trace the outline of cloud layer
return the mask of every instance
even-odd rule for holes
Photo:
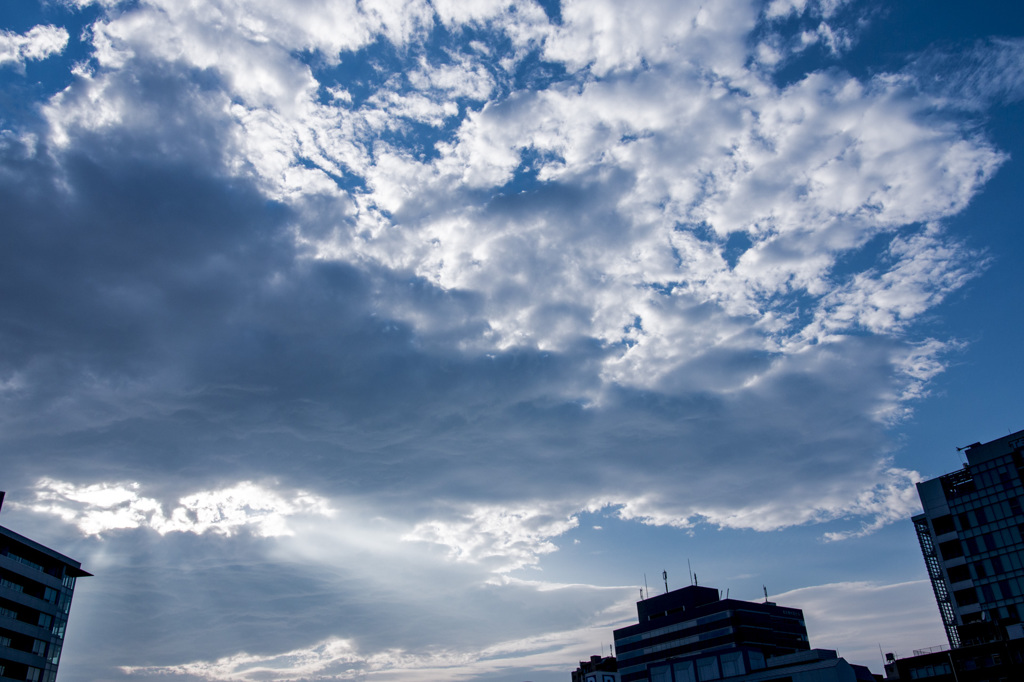
[[[80,33],[40,20],[30,30],[0,33],[0,65],[16,80],[36,62],[61,60],[66,81],[21,118],[0,118],[0,408],[0,447],[16,456],[5,469],[15,511],[57,518],[77,529],[101,565],[119,576],[116,556],[145,567],[136,587],[171,603],[156,556],[168,549],[232,559],[196,568],[195,581],[236,585],[235,596],[268,591],[247,609],[231,604],[198,648],[148,622],[139,631],[164,643],[140,655],[108,659],[136,677],[169,672],[208,679],[414,677],[413,668],[471,679],[491,665],[543,669],[578,645],[580,633],[623,616],[628,589],[525,581],[593,513],[659,527],[772,531],[820,523],[825,541],[860,539],[914,512],[917,471],[897,459],[891,434],[964,344],[929,330],[926,321],[991,262],[983,247],[948,227],[1009,159],[978,127],[988,105],[1021,99],[1013,69],[1024,48],[1011,38],[976,43],[962,64],[935,47],[896,70],[853,69],[845,61],[876,14],[854,2],[567,2],[327,1],[78,0],[61,10],[87,26]],[[438,654],[423,633],[389,630],[392,620],[426,623],[437,638],[468,637],[458,609],[477,625],[504,607],[509,621],[485,638]],[[261,561],[295,582],[280,637],[263,621],[275,609]],[[217,625],[252,620],[252,640],[214,634]],[[353,614],[305,630],[301,611]],[[533,632],[552,592],[564,611]],[[389,588],[364,566],[400,573],[402,588]],[[186,605],[168,605],[168,623],[183,623]],[[472,585],[479,603],[456,595],[461,584]],[[120,601],[116,615],[132,623],[130,603]],[[387,618],[359,601],[364,588]]]

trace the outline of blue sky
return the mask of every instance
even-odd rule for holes
[[[558,2],[155,0],[17,1],[0,5],[0,444],[7,495],[2,524],[78,558],[93,574],[77,591],[62,666],[62,680],[142,680],[169,675],[198,680],[562,680],[631,619],[645,573],[651,588],[686,585],[688,561],[704,584],[805,609],[812,643],[879,670],[878,647],[904,654],[945,640],[908,519],[918,508],[914,483],[959,467],[956,447],[1021,429],[1020,297],[1024,13],[1007,3],[882,3],[845,0]]]

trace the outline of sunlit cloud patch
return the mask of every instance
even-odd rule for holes
[[[141,495],[139,483],[105,483],[81,485],[50,479],[41,479],[37,485],[34,502],[26,505],[32,511],[54,514],[74,524],[86,535],[102,536],[113,531],[140,528],[150,529],[162,535],[172,532],[202,534],[208,532],[229,537],[245,529],[260,537],[275,537],[292,534],[287,522],[288,517],[299,515],[331,516],[333,512],[326,499],[300,491],[292,491],[288,498],[274,490],[249,482],[243,482],[227,488],[199,492],[183,497],[165,514],[165,505],[159,500]]]

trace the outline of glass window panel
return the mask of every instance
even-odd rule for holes
[[[697,682],[694,670],[694,664],[691,660],[684,662],[673,664],[673,670],[675,677],[675,682]]]
[[[720,678],[718,663],[717,658],[713,657],[698,659],[697,666],[698,678],[699,682],[705,682],[709,680],[716,680]]]
[[[720,659],[723,677],[727,677],[741,675],[746,672],[744,668],[742,652],[734,652],[721,655]]]
[[[652,667],[650,670],[650,682],[672,682],[670,667],[666,665],[664,666]]]

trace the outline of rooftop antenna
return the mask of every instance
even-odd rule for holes
[[[729,588],[727,588],[726,593],[726,599],[729,599]]]
[[[650,599],[649,598],[649,588],[647,582],[646,573],[644,573],[645,590],[646,594],[646,598]]]
[[[695,584],[691,566],[689,557],[687,560],[688,564],[688,571],[691,583],[690,582],[691,586]]]
[[[697,574],[695,572],[693,575],[693,582],[694,586],[697,586],[698,584]]]
[[[662,575],[665,585],[665,593],[667,594],[669,590],[668,588],[667,577],[667,570],[663,570],[663,574]]]
[[[765,602],[766,604],[768,601],[768,595],[766,586],[763,585],[763,587]]]

